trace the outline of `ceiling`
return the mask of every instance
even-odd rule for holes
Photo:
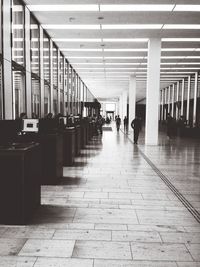
[[[119,97],[123,90],[128,90],[129,84],[129,78],[131,74],[136,74],[137,80],[137,100],[144,98],[146,89],[147,57],[148,39],[156,37],[162,38],[161,71],[161,89],[172,83],[197,71],[200,69],[200,0],[140,0],[138,6],[138,0],[72,0],[29,0],[25,0],[28,7],[35,15],[39,21],[53,39],[94,95],[98,98],[110,99]],[[154,11],[149,11],[150,7]]]

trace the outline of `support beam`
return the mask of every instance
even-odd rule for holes
[[[172,117],[174,117],[174,110],[175,96],[175,84],[173,84],[172,87],[172,96],[171,100],[172,98],[171,104],[172,102],[172,111],[171,114],[172,112]]]
[[[147,81],[147,91],[146,102],[147,100],[146,109],[146,118],[145,139],[145,143],[148,145],[157,145],[158,143],[158,127],[159,101],[160,79],[160,70],[161,48],[161,39],[159,38],[152,38],[149,40],[148,47],[148,60]]]
[[[53,106],[53,95],[54,91],[53,86],[53,42],[51,38],[50,40],[50,112],[53,113],[54,113]]]

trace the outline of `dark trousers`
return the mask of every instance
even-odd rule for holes
[[[136,144],[138,140],[139,134],[139,129],[134,129],[134,143]]]

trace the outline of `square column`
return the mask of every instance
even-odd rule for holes
[[[145,143],[148,145],[157,145],[158,143],[158,130],[159,108],[159,103],[160,81],[160,69],[161,47],[161,39],[157,38],[153,38],[149,40],[148,49],[148,61],[147,78],[147,82],[146,105],[146,118],[145,139]]]
[[[130,77],[129,84],[129,129],[131,129],[131,126],[130,126],[133,119],[135,119],[136,105],[136,77],[135,75],[131,75]]]
[[[123,91],[122,96],[123,103],[122,110],[122,119],[121,117],[122,121],[126,115],[127,118],[127,100],[128,94],[127,96],[127,91]]]

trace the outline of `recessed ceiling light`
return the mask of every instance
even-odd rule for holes
[[[165,42],[199,42],[200,40],[200,38],[162,38],[162,41]]]
[[[105,52],[146,52],[149,50],[145,48],[123,48],[125,49],[121,48],[123,49],[119,49],[115,48],[117,49],[104,49]]]
[[[100,11],[119,11],[117,12],[126,11],[128,12],[133,11],[172,11],[175,5],[174,4],[172,5],[160,4],[162,5],[152,4],[140,4],[142,5],[126,4],[120,5],[114,4],[108,5],[104,4],[106,5],[100,5]]]
[[[200,24],[165,24],[163,27],[163,29],[192,29],[192,30],[196,29],[200,29]]]
[[[192,12],[190,11],[195,12],[199,12],[200,10],[200,5],[190,5],[187,4],[183,5],[176,5],[174,9],[174,11],[181,11]]]
[[[106,42],[148,42],[148,39],[146,38],[103,38],[103,41]]]
[[[102,49],[92,49],[88,48],[90,49],[80,48],[81,49],[77,48],[79,49],[75,48],[63,48],[62,51],[75,51],[90,52],[102,52]]]
[[[97,20],[103,20],[105,18],[101,16],[97,18],[99,19]]]
[[[101,39],[99,38],[53,38],[53,41],[56,42],[98,42],[96,43],[101,42]]]

